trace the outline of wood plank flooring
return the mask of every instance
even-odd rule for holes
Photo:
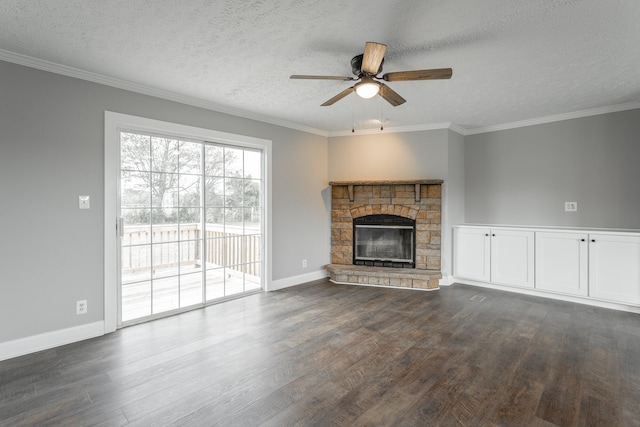
[[[0,362],[0,426],[17,426],[385,426],[640,426],[640,315],[461,285],[430,292],[336,285],[324,280],[266,294],[259,294],[153,322],[125,328],[110,335]]]

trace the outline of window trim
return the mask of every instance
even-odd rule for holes
[[[171,135],[181,138],[219,143],[237,147],[258,149],[263,151],[264,209],[263,269],[262,276],[264,292],[271,289],[272,265],[271,253],[272,249],[271,238],[272,226],[271,203],[271,185],[272,141],[264,139],[218,131],[108,111],[105,111],[104,137],[105,141],[104,180],[104,333],[114,332],[118,326],[118,291],[117,287],[118,263],[116,257],[117,238],[116,234],[117,210],[117,173],[119,158],[119,131],[126,130]]]

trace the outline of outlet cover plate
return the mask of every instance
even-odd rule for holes
[[[86,314],[87,312],[87,300],[78,300],[80,301],[76,301],[76,313],[77,315]]]

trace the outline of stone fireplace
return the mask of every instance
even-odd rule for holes
[[[425,289],[437,289],[442,276],[440,271],[441,253],[441,216],[442,180],[410,180],[404,181],[330,181],[332,193],[331,244],[331,263],[327,268],[332,282],[339,283]]]

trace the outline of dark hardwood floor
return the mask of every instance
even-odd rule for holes
[[[640,426],[640,315],[460,285],[431,292],[335,285],[323,280],[271,293],[260,294],[122,330],[106,336],[0,362],[0,426],[178,425],[193,426],[327,426],[486,426]]]

